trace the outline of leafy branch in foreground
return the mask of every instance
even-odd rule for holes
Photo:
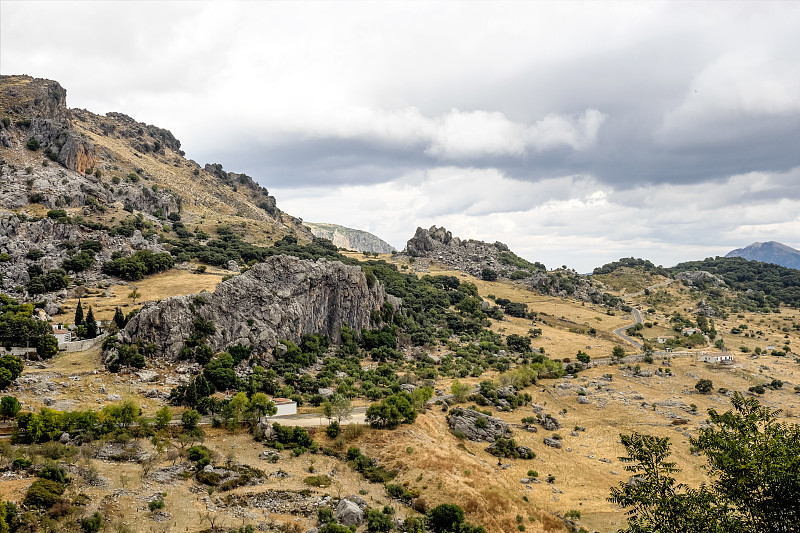
[[[707,458],[707,470],[712,479],[710,486],[693,489],[676,481],[672,474],[679,472],[674,463],[666,461],[670,454],[670,439],[637,434],[620,435],[628,455],[620,458],[633,477],[611,489],[610,501],[628,509],[628,527],[619,531],[624,533],[699,532],[734,533],[759,531],[781,533],[800,531],[800,426],[777,422],[778,412],[760,405],[756,398],[745,398],[737,392],[732,399],[733,410],[721,414],[709,409],[710,426],[701,430],[698,437],[690,439],[691,444],[701,450]]]

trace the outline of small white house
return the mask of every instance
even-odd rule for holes
[[[289,399],[283,398],[273,398],[272,400],[277,408],[277,412],[275,417],[295,415],[297,414],[297,403]]]
[[[700,361],[712,364],[731,364],[735,361],[732,355],[727,353],[720,352],[718,353],[710,353],[712,354],[704,353],[700,355]]]
[[[72,338],[72,334],[70,330],[61,328],[55,329],[53,329],[53,334],[56,338],[58,342],[59,348],[63,347],[64,343],[71,342]]]
[[[696,328],[690,328],[686,327],[688,328],[683,328],[681,331],[684,336],[688,336],[692,335],[696,333],[701,333],[701,330],[700,330]]]
[[[676,336],[658,336],[656,341],[660,344],[664,344],[669,340],[674,340]]]

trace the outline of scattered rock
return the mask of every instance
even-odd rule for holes
[[[550,431],[554,431],[559,430],[561,426],[557,419],[555,419],[552,415],[546,414],[539,421],[540,425],[545,429]]]
[[[562,444],[561,440],[550,437],[545,437],[543,440],[544,444],[551,447],[558,449],[562,449]]]

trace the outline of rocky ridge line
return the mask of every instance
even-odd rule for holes
[[[425,258],[480,278],[486,268],[493,271],[500,277],[514,279],[531,290],[547,295],[559,297],[569,297],[582,301],[604,304],[603,291],[594,285],[585,277],[571,269],[563,268],[548,272],[543,269],[525,271],[501,260],[501,253],[507,257],[513,255],[508,246],[501,242],[489,243],[472,239],[462,240],[443,227],[433,226],[429,229],[417,228],[415,235],[407,243],[405,254],[415,258]],[[510,278],[515,272],[523,272],[525,276]]]

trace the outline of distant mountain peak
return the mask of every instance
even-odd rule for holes
[[[800,251],[784,244],[774,241],[766,242],[755,242],[746,247],[733,250],[726,255],[726,257],[741,257],[745,259],[777,264],[789,268],[800,269]]]

